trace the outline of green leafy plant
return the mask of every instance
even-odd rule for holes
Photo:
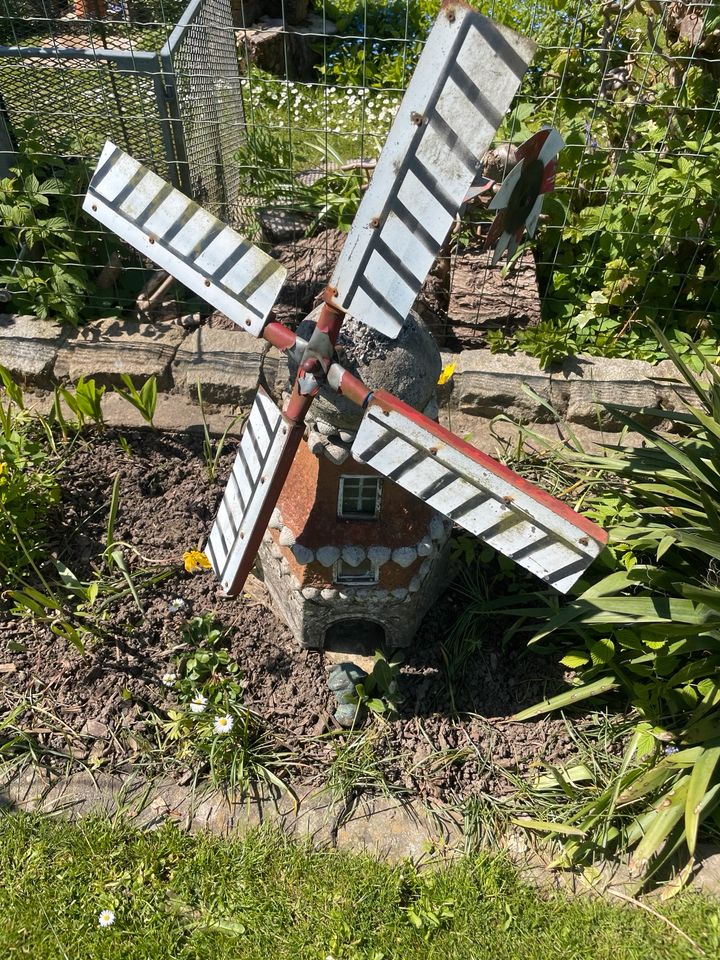
[[[89,421],[99,426],[104,425],[104,418],[102,410],[102,398],[106,391],[106,386],[98,386],[93,378],[86,379],[81,376],[75,385],[74,389],[61,387],[57,389],[59,396],[75,416],[80,427],[82,427]]]
[[[251,782],[260,780],[283,790],[290,790],[275,772],[287,767],[289,760],[287,752],[265,728],[260,717],[243,704],[243,681],[239,665],[233,660],[227,647],[228,632],[219,627],[213,614],[205,614],[190,619],[181,629],[183,642],[189,649],[177,659],[177,675],[166,675],[164,681],[178,698],[180,708],[167,711],[168,718],[162,725],[165,736],[176,744],[180,759],[206,760],[212,782],[233,789],[246,790]]]
[[[376,650],[374,656],[374,663],[372,671],[360,682],[356,684],[354,692],[343,696],[346,703],[356,703],[359,709],[366,708],[376,714],[396,715],[402,701],[402,697],[399,685],[399,672],[402,661],[388,659],[380,650]]]
[[[613,448],[598,456],[576,451],[556,451],[564,466],[591,489],[584,505],[590,516],[602,517],[611,537],[604,564],[590,571],[595,574],[566,604],[544,594],[540,606],[514,604],[514,613],[543,618],[530,643],[566,643],[562,664],[576,673],[570,690],[517,715],[520,720],[614,691],[626,698],[636,712],[635,730],[625,745],[622,765],[615,776],[562,823],[573,835],[563,843],[564,862],[574,864],[614,850],[632,851],[631,869],[644,879],[666,864],[670,856],[684,848],[687,862],[682,877],[690,875],[701,824],[720,826],[720,682],[720,474],[720,376],[712,365],[705,363],[706,384],[698,380],[657,327],[655,333],[695,397],[695,405],[680,413],[654,411],[683,431],[672,438],[653,432],[629,410],[615,406],[613,412],[644,437],[645,447]],[[628,507],[613,516],[605,509],[605,496]]]
[[[57,475],[58,464],[50,462],[51,454],[42,442],[42,431],[25,407],[22,389],[13,379],[7,369],[0,366],[0,491],[0,570],[6,583],[9,573],[20,571],[41,557],[46,535],[45,521],[59,498]]]
[[[212,484],[216,480],[219,461],[225,448],[228,435],[240,419],[246,415],[242,412],[234,417],[228,424],[219,439],[214,442],[211,437],[202,395],[202,386],[198,380],[197,387],[197,394],[203,429],[203,455],[208,478]]]
[[[154,426],[153,422],[157,403],[157,378],[153,375],[147,379],[139,391],[128,374],[122,374],[121,378],[126,388],[115,387],[115,392],[137,409],[143,418],[150,426]]]
[[[228,632],[219,628],[213,613],[194,617],[183,626],[181,632],[183,643],[190,647],[189,652],[178,660],[178,678],[175,688],[180,700],[190,703],[199,692],[207,696],[210,703],[222,709],[241,699],[242,690],[239,666],[231,657],[227,648]]]
[[[320,226],[349,230],[362,197],[363,177],[362,170],[352,169],[344,170],[341,156],[329,143],[321,144],[310,138],[304,139],[301,152],[288,141],[283,133],[257,124],[248,129],[245,144],[236,157],[242,172],[249,180],[253,190],[267,206],[308,216],[306,232],[309,236]],[[316,175],[301,177],[302,168],[320,163],[320,172]]]

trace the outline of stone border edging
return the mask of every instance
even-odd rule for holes
[[[278,796],[265,791],[244,799],[229,798],[220,791],[203,790],[199,792],[166,779],[150,781],[141,776],[125,778],[104,772],[81,772],[49,781],[38,768],[28,768],[16,776],[0,776],[0,812],[23,811],[65,816],[72,821],[91,814],[124,815],[138,828],[150,830],[169,820],[187,831],[207,831],[218,836],[241,835],[264,824],[271,824],[296,840],[309,840],[315,848],[332,847],[354,853],[363,852],[392,863],[408,859],[418,864],[438,864],[462,856],[464,843],[461,820],[448,809],[443,816],[427,814],[419,802],[372,796],[361,799],[356,807],[344,817],[342,802],[333,802],[329,795],[319,790],[303,792],[296,803],[288,793]],[[507,846],[496,850],[508,856],[525,880],[541,888],[564,889],[570,893],[594,893],[602,895],[607,887],[632,892],[634,882],[623,865],[600,864],[597,883],[591,889],[579,874],[550,871],[544,858],[525,841],[521,829],[511,835]],[[714,896],[720,895],[720,853],[717,846],[702,845],[698,849],[698,867],[690,889]]]
[[[297,804],[290,794],[279,794],[259,789],[255,795],[242,798],[205,788],[198,791],[168,779],[147,780],[141,775],[120,776],[99,771],[92,774],[83,771],[49,781],[39,769],[30,767],[15,777],[0,777],[0,809],[52,814],[63,813],[71,820],[96,813],[113,815],[122,812],[138,827],[151,829],[169,820],[188,830],[206,830],[221,836],[234,832],[244,833],[263,824],[272,824],[291,836],[310,839],[314,845],[366,851],[377,857],[394,861],[410,858],[420,860],[433,850],[440,851],[445,857],[454,856],[462,849],[462,834],[459,821],[446,814],[441,825],[438,817],[429,819],[418,802],[368,796],[344,818],[342,802],[333,801],[329,794],[320,790],[309,790],[299,794]]]
[[[45,390],[92,376],[101,385],[119,384],[121,373],[127,373],[139,384],[154,374],[161,392],[181,395],[197,403],[197,383],[202,385],[203,399],[210,405],[250,406],[262,370],[266,382],[280,394],[287,375],[286,357],[243,331],[216,329],[206,325],[190,331],[174,323],[143,323],[110,319],[98,321],[76,331],[33,316],[0,316],[0,363],[25,386]],[[646,408],[679,409],[694,395],[687,385],[678,382],[673,364],[668,360],[655,365],[642,361],[597,358],[581,355],[567,359],[553,371],[543,370],[536,359],[522,354],[493,354],[485,349],[442,355],[443,364],[455,363],[455,374],[439,391],[441,406],[464,417],[488,419],[502,413],[523,423],[552,422],[556,419],[542,401],[554,409],[561,420],[603,430],[619,430],[622,424],[601,406],[605,401]],[[538,396],[534,397],[522,387],[526,386]]]

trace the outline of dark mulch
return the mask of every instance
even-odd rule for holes
[[[145,569],[155,563],[174,566],[172,576],[143,594],[144,618],[130,599],[115,602],[102,628],[106,638],[80,653],[42,625],[12,618],[0,607],[0,706],[4,711],[28,694],[48,715],[35,711],[33,736],[42,747],[71,753],[76,759],[116,766],[143,757],[150,737],[149,711],[161,715],[173,706],[173,697],[160,683],[161,674],[174,667],[183,617],[168,613],[170,599],[182,596],[193,615],[214,610],[220,622],[230,629],[232,652],[244,672],[246,701],[301,760],[296,780],[317,783],[325,779],[338,739],[322,735],[332,728],[333,700],[326,686],[326,667],[321,653],[300,649],[286,628],[265,605],[264,588],[257,581],[241,599],[224,598],[211,573],[189,574],[182,569],[182,552],[203,545],[223,484],[207,481],[200,436],[159,434],[148,431],[123,431],[130,453],[119,444],[120,433],[110,431],[79,445],[69,456],[62,475],[62,501],[53,530],[53,552],[81,578],[87,577],[102,550],[113,478],[120,474],[120,506],[115,535],[138,551],[132,567]],[[551,661],[530,653],[520,642],[502,650],[498,628],[488,623],[486,639],[453,685],[454,710],[440,646],[463,600],[450,589],[428,614],[412,648],[404,652],[401,717],[386,724],[378,736],[376,751],[391,781],[425,798],[454,799],[483,790],[499,794],[511,789],[499,770],[522,772],[539,759],[555,762],[568,755],[571,746],[561,722],[549,719],[521,724],[507,721],[512,714],[557,689],[559,677]],[[225,478],[233,453],[230,449],[221,457],[220,476]],[[436,762],[439,750],[447,762]]]

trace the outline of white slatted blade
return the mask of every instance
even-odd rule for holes
[[[421,56],[337,264],[330,286],[336,290],[335,303],[353,316],[389,337],[396,338],[480,167],[480,161],[511,102],[535,50],[535,44],[460,4],[443,6]]]
[[[283,456],[291,446],[296,446],[296,431],[292,431],[277,407],[261,387],[257,394],[243,432],[235,461],[206,546],[205,551],[217,576],[226,592],[238,592],[252,564],[267,524],[267,518],[263,518],[273,507],[285,476],[278,477]]]
[[[224,313],[245,330],[256,336],[260,335],[285,279],[285,268],[137,161],[108,141],[103,149],[82,208],[202,298]]]
[[[600,552],[607,540],[605,531],[570,508],[389,394],[379,392],[374,394],[352,447],[355,458],[369,465],[560,591],[566,593]]]

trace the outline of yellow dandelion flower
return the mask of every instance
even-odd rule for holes
[[[445,366],[442,370],[438,379],[437,384],[442,385],[446,383],[453,375],[456,368],[456,363],[450,363]]]
[[[211,563],[205,554],[198,550],[192,550],[184,553],[182,558],[185,570],[188,572],[193,573],[211,568]]]

